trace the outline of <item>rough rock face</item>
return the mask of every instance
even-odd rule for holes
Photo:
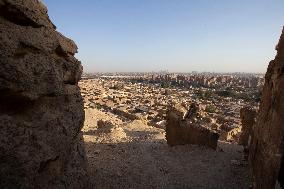
[[[252,179],[253,179],[253,187],[258,189],[263,188],[267,189],[274,188],[276,182],[279,181],[283,189],[284,187],[284,173],[283,168],[284,164],[283,160],[284,150],[284,28],[278,44],[276,48],[277,52],[275,59],[270,62],[265,78],[265,84],[263,90],[262,98],[258,116],[256,123],[253,129],[254,132],[249,156]]]
[[[241,134],[239,140],[239,144],[244,146],[247,147],[249,146],[249,143],[252,136],[252,130],[253,126],[255,123],[256,114],[256,110],[253,109],[248,107],[242,107],[240,111],[240,116],[242,125],[242,129]]]
[[[80,63],[73,55],[78,51],[74,42],[57,32],[49,19],[45,6],[37,0],[0,0],[0,126],[0,188],[85,188],[88,180],[86,169],[87,168],[81,130],[84,120],[84,115],[82,99],[77,84],[82,72],[82,67]]]
[[[187,116],[185,116],[180,112],[174,109],[170,109],[167,113],[166,134],[166,138],[167,142],[170,146],[188,144],[195,144],[207,146],[216,149],[219,136],[220,135],[206,128],[194,123],[189,119],[186,119]],[[187,112],[185,115],[188,115]]]

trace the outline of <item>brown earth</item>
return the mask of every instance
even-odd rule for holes
[[[94,187],[101,188],[189,188],[193,189],[208,188],[213,189],[228,188],[245,189],[249,187],[248,170],[247,163],[244,159],[243,154],[243,148],[239,145],[222,142],[219,142],[217,151],[204,147],[193,145],[185,145],[169,147],[165,139],[165,130],[145,125],[139,120],[123,122],[114,114],[107,112],[103,112],[97,109],[87,108],[85,125],[83,129],[85,145],[88,159],[91,179]],[[112,126],[108,126],[105,130],[103,128],[97,129],[97,120],[107,120],[112,122]]]

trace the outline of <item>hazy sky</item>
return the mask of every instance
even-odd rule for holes
[[[274,58],[276,52],[274,48],[278,41],[284,22],[284,0],[279,0],[44,0],[49,10],[49,15],[60,32],[74,40],[80,49],[76,57],[81,60],[86,72],[101,71],[155,71],[164,70],[182,72],[200,71],[231,72],[239,71],[250,72],[265,72],[269,61]]]

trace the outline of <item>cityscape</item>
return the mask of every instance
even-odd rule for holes
[[[85,109],[96,109],[106,112],[111,112],[116,115],[120,116],[123,121],[139,119],[143,121],[146,125],[165,129],[166,115],[168,107],[178,107],[182,110],[188,110],[191,104],[198,104],[198,111],[201,116],[198,121],[200,125],[214,130],[220,134],[223,140],[233,141],[237,141],[237,133],[241,131],[240,110],[243,107],[250,107],[254,109],[258,108],[261,96],[261,92],[264,82],[264,74],[214,74],[210,73],[190,74],[130,73],[102,74],[84,74],[79,84],[84,101]],[[234,133],[232,137],[230,133]]]

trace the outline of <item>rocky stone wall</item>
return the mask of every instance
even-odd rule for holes
[[[283,31],[278,44],[276,48],[277,52],[275,59],[270,62],[265,77],[265,82],[258,117],[253,129],[253,137],[249,157],[250,166],[253,183],[253,187],[257,189],[273,189],[279,178],[280,184],[284,188],[283,173],[284,137],[284,29]]]
[[[177,145],[192,144],[201,145],[216,149],[219,136],[220,135],[208,129],[196,124],[191,122],[187,119],[184,119],[184,117],[183,113],[178,111],[179,110],[171,109],[167,112],[166,123],[166,138],[168,145],[173,146]]]
[[[255,119],[257,114],[256,110],[248,107],[242,107],[240,111],[240,115],[242,127],[240,136],[239,140],[239,144],[245,146],[243,147],[248,147],[252,137],[252,132],[253,126],[255,123]]]
[[[0,0],[0,126],[0,188],[86,188],[88,182],[87,171],[87,164],[81,130],[84,120],[83,102],[77,84],[82,72],[82,65],[73,55],[78,51],[75,43],[58,32],[48,17],[46,7],[37,0]]]

